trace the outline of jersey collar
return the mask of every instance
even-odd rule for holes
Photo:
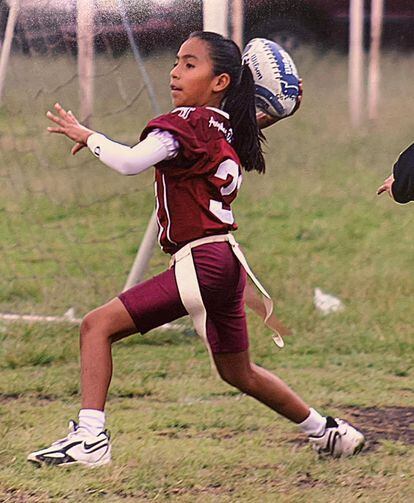
[[[215,107],[211,107],[207,106],[206,109],[213,111],[223,116],[228,120],[230,120],[230,117],[228,113],[222,110]],[[173,113],[179,110],[190,109],[192,108],[195,109],[194,107],[178,107],[171,111]]]
[[[213,107],[206,107],[206,108],[222,115],[227,119],[229,120],[230,117],[228,113],[220,109]]]

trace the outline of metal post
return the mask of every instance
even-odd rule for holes
[[[206,31],[212,31],[220,34],[226,37],[228,36],[228,0],[203,0],[203,29]]]
[[[353,127],[359,127],[362,119],[362,100],[363,78],[363,28],[364,0],[350,0],[350,30],[349,63],[349,102],[351,122]]]
[[[93,113],[94,89],[94,0],[77,0],[77,22],[78,66],[80,93],[80,113],[81,121],[86,125],[90,126]]]
[[[125,284],[123,290],[124,291],[130,288],[139,282],[143,277],[148,266],[148,264],[153,252],[156,239],[157,229],[156,214],[154,210],[139,248],[132,267]]]
[[[231,12],[232,24],[232,38],[237,44],[242,51],[244,47],[244,0],[232,0],[232,8]]]
[[[10,4],[10,9],[5,33],[4,42],[3,42],[0,60],[0,107],[3,103],[3,94],[5,81],[7,70],[11,49],[14,33],[16,23],[20,8],[20,0],[13,0]]]
[[[379,88],[380,82],[380,50],[383,20],[384,0],[371,0],[371,39],[369,68],[368,85],[368,116],[370,120],[376,119],[378,114]]]

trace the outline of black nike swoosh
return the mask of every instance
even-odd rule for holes
[[[66,454],[67,451],[73,447],[74,447],[82,443],[82,441],[76,441],[69,444],[67,445],[63,448],[56,448],[56,450],[55,451],[51,451],[45,454],[46,456],[51,453],[58,453],[58,452],[62,453],[62,452]]]
[[[85,450],[89,450],[105,441],[107,441],[107,439],[106,437],[99,440],[98,441],[91,444],[88,444],[86,441],[84,444],[84,448]]]

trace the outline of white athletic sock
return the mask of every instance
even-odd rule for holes
[[[105,426],[105,414],[103,411],[92,409],[81,409],[79,413],[79,427],[83,428],[93,435],[97,435],[104,430]]]
[[[314,437],[322,436],[325,430],[326,426],[326,418],[320,415],[317,411],[310,407],[310,414],[303,422],[298,424],[302,431],[308,436],[316,436]]]

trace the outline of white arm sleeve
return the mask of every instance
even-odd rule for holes
[[[170,159],[178,155],[179,145],[171,133],[166,131],[154,130],[143,141],[132,147],[118,143],[99,133],[95,133],[90,136],[87,141],[87,145],[94,155],[109,167],[124,175],[134,175],[142,172],[161,161]]]

